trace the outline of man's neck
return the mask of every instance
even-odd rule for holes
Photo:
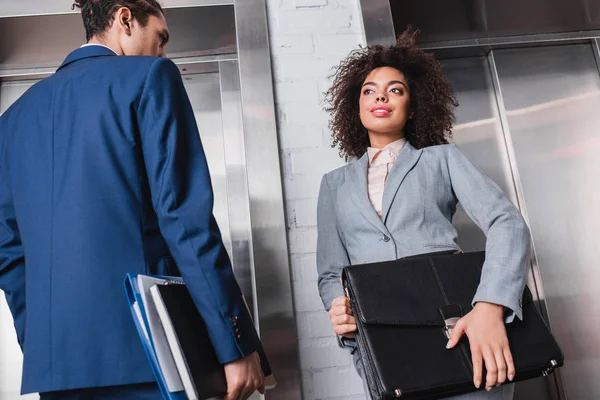
[[[113,43],[109,40],[105,40],[100,38],[94,37],[93,37],[88,41],[87,45],[99,45],[107,47],[112,50],[118,55],[120,56],[124,55],[124,54],[121,48],[117,43]]]

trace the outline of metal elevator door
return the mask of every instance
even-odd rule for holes
[[[469,159],[484,170],[504,191],[525,216],[531,229],[534,251],[528,284],[538,296],[540,307],[550,321],[553,331],[565,354],[565,365],[557,375],[517,384],[515,395],[516,400],[563,398],[583,400],[600,398],[600,382],[595,375],[600,368],[600,298],[597,294],[600,283],[600,269],[596,260],[596,251],[600,246],[600,182],[597,177],[600,167],[600,78],[598,68],[598,46],[592,43],[493,50],[486,56],[443,60],[444,68],[454,87],[460,105],[456,112],[455,141]],[[485,238],[460,208],[453,220],[459,231],[460,246],[466,251],[484,250]]]
[[[239,279],[241,275],[248,275],[246,266],[249,256],[247,205],[244,182],[241,178],[244,173],[243,166],[243,135],[239,115],[241,111],[241,102],[236,61],[222,61],[206,64],[209,68],[203,67],[207,72],[186,74],[182,76],[197,122],[210,173],[214,194],[214,214],[220,229],[225,245],[234,265],[234,269],[242,287],[249,291],[246,279]],[[23,358],[17,340],[12,317],[1,291],[0,292],[0,400],[27,399],[38,399],[37,394],[19,397]],[[16,80],[0,82],[0,115],[33,85],[39,80]],[[228,117],[222,116],[225,109]],[[251,292],[248,297],[252,298]]]

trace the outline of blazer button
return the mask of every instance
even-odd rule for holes
[[[385,242],[389,242],[390,240],[390,238],[386,235],[383,236],[383,241]]]

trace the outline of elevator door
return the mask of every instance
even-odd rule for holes
[[[589,44],[494,50],[486,57],[449,59],[443,61],[445,71],[452,83],[460,105],[457,109],[454,140],[462,151],[503,189],[508,197],[527,217],[533,240],[534,252],[528,284],[538,297],[541,310],[546,311],[554,332],[565,353],[565,366],[558,377],[541,378],[516,384],[515,399],[549,399],[562,392],[569,399],[600,399],[600,382],[594,375],[600,367],[600,298],[597,288],[600,283],[600,270],[595,261],[596,249],[600,248],[598,229],[600,225],[600,184],[596,176],[600,168],[600,113],[600,77],[598,72],[596,47]],[[486,239],[460,207],[454,218],[461,247],[466,251],[484,250]]]
[[[228,180],[237,179],[238,175],[230,173],[240,170],[241,164],[236,159],[236,152],[243,147],[243,143],[233,143],[242,139],[241,124],[237,123],[235,116],[240,104],[237,65],[236,61],[225,61],[208,68],[211,72],[184,75],[183,80],[194,111],[207,160],[214,192],[214,214],[222,234],[227,251],[234,260],[236,275],[242,274],[249,268],[243,263],[249,259],[239,248],[247,252],[249,248],[238,225],[245,220],[242,216],[237,219],[237,225],[230,225],[230,209],[235,206],[239,209],[244,209],[244,197],[238,195],[234,200],[228,191]],[[0,400],[27,399],[37,399],[37,394],[19,397],[23,356],[17,342],[12,317],[2,294],[0,298]],[[0,84],[0,115],[30,87],[38,81],[5,81]],[[223,108],[227,105],[228,119],[223,121]],[[248,282],[237,277],[242,287]],[[236,249],[233,249],[232,237],[236,239]],[[237,185],[238,190],[244,190],[242,185]],[[226,144],[229,144],[227,153],[225,152]],[[233,216],[241,213],[237,209]]]
[[[597,255],[600,248],[600,133],[600,79],[595,51],[597,47],[587,44],[571,45],[495,51],[494,55],[517,165],[543,285],[544,295],[552,328],[565,354],[565,367],[561,369],[566,397],[575,400],[600,399],[600,290],[600,266]]]
[[[453,131],[454,141],[463,153],[501,188],[507,197],[516,207],[520,207],[510,163],[505,135],[501,121],[501,115],[492,76],[488,57],[475,57],[443,60],[444,69],[453,86],[459,105],[456,111],[456,120]],[[460,204],[452,221],[458,230],[459,244],[464,252],[485,250],[486,237],[467,215]],[[515,391],[515,399],[550,399],[550,394],[548,388],[552,383],[543,378],[517,384]],[[528,284],[534,291],[536,285],[531,273]]]

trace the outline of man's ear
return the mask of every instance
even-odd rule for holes
[[[130,10],[126,7],[121,7],[116,11],[115,15],[115,19],[121,28],[127,35],[131,35],[132,22],[133,18]]]

